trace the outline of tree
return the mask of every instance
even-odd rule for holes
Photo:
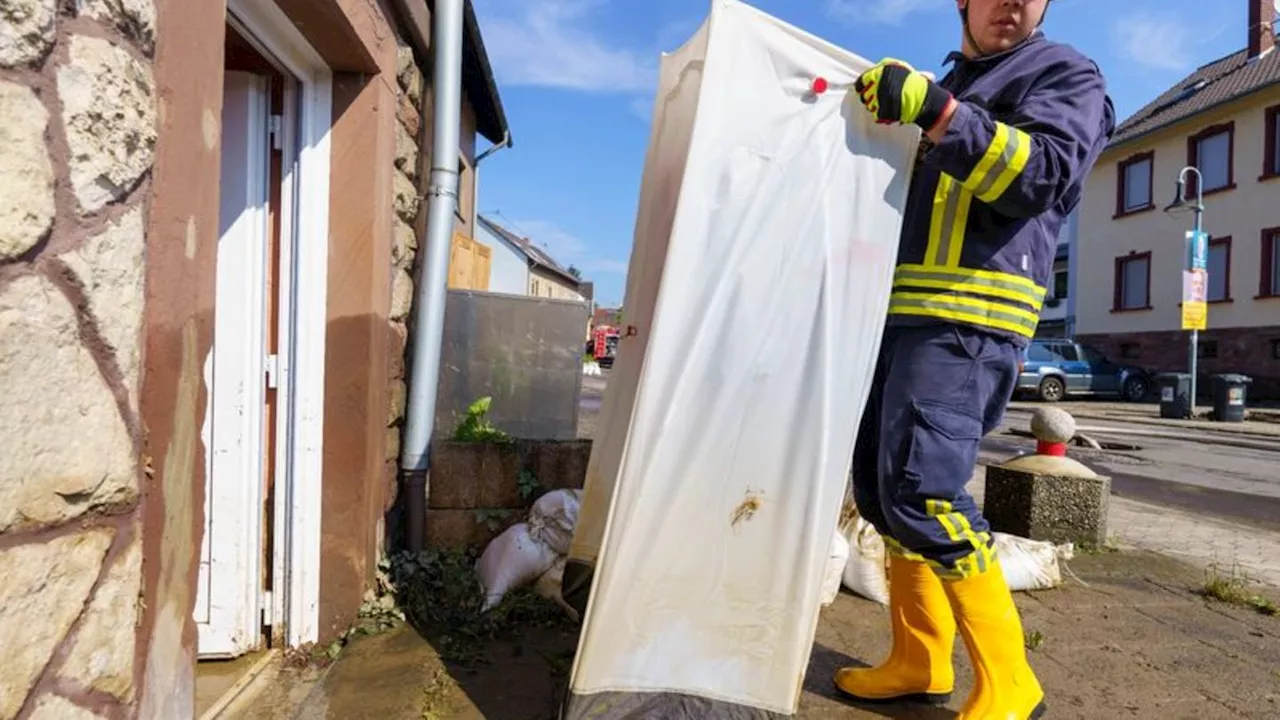
[[[582,277],[581,272],[576,266],[570,265],[567,271],[572,276],[577,279],[581,279]]]

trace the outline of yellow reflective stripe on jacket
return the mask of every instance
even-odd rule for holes
[[[973,325],[984,326],[1033,338],[1040,319],[1034,313],[1014,306],[967,296],[894,291],[890,297],[889,314],[911,315],[939,318]]]
[[[968,177],[962,184],[983,202],[990,203],[1000,198],[1014,180],[1024,169],[1030,156],[1032,141],[1030,135],[1018,129],[997,121],[995,135],[983,156]]]
[[[943,172],[938,179],[931,215],[929,239],[924,262],[953,267],[958,267],[966,232],[970,206],[974,194]]]
[[[989,296],[1020,303],[1027,306],[1035,313],[1040,311],[1046,291],[1027,278],[1013,274],[967,268],[906,264],[898,267],[895,273],[894,288],[905,287],[924,288]]]

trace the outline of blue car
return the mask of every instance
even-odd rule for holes
[[[1042,402],[1056,402],[1070,396],[1116,396],[1130,402],[1138,402],[1146,399],[1151,387],[1151,377],[1141,368],[1113,363],[1095,348],[1068,340],[1036,339],[1024,350],[1019,372],[1018,391],[1032,393]]]

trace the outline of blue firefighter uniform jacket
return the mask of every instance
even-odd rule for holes
[[[1034,335],[1051,273],[1061,226],[1080,200],[1086,176],[1113,133],[1116,117],[1098,66],[1070,46],[1050,41],[1037,31],[1027,41],[1001,54],[972,59],[953,52],[946,60],[955,64],[940,82],[959,102],[942,141],[922,151],[907,203],[889,312],[889,324],[914,324],[944,321],[969,325],[1004,336],[1023,346]]]

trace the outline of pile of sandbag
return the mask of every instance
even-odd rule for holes
[[[577,622],[578,614],[562,599],[561,580],[581,501],[581,491],[566,489],[546,493],[532,505],[528,519],[509,528],[489,543],[477,564],[477,572],[485,594],[485,611],[497,606],[508,593],[518,588],[532,585],[536,593],[561,605]]]
[[[857,595],[887,606],[889,601],[884,541],[873,526],[860,516],[851,500],[846,502],[832,547],[824,584],[823,606],[834,601],[842,584]],[[993,531],[992,536],[995,552],[1011,591],[1045,590],[1060,586],[1063,582],[1060,561],[1072,560],[1075,547],[1070,543],[1058,545]]]

